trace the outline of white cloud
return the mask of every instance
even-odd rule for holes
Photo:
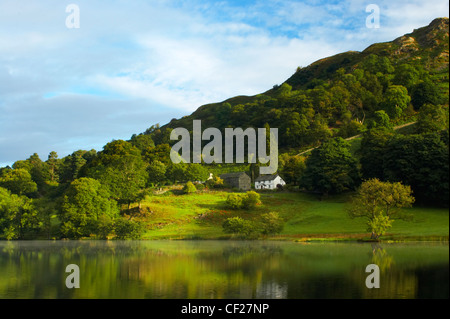
[[[0,165],[27,157],[37,151],[44,159],[51,149],[64,153],[101,144],[116,138],[127,138],[158,122],[164,124],[172,118],[187,115],[201,105],[221,101],[232,96],[258,94],[286,80],[298,66],[305,66],[321,58],[349,50],[362,50],[374,42],[388,41],[427,24],[435,17],[448,15],[448,1],[378,1],[382,13],[381,28],[377,30],[365,28],[366,0],[352,0],[332,4],[322,1],[251,1],[245,4],[239,2],[186,0],[182,1],[97,1],[77,0],[81,15],[81,29],[66,29],[65,24],[67,3],[53,0],[32,1],[24,0],[1,0],[0,5]]]

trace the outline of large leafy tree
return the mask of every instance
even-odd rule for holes
[[[133,135],[130,141],[131,144],[143,152],[148,149],[150,148],[154,148],[156,146],[155,145],[150,135],[141,134],[139,135]]]
[[[384,95],[384,100],[382,104],[384,109],[390,117],[394,119],[400,117],[407,108],[412,100],[408,94],[408,90],[404,86],[398,85],[389,86]]]
[[[137,201],[139,192],[141,189],[145,188],[148,179],[147,164],[142,160],[141,156],[126,155],[113,160],[106,165],[100,166],[93,176],[106,186],[110,192],[111,196],[121,204],[127,204],[129,209],[132,203]]]
[[[442,139],[442,135],[436,133],[431,134],[419,135],[397,135],[389,141],[384,149],[383,164],[383,174],[385,179],[394,182],[400,182],[410,185],[418,202],[427,203],[439,204],[448,206],[449,192],[449,147]]]
[[[402,207],[409,207],[413,204],[415,199],[412,195],[411,188],[400,183],[383,182],[377,179],[371,179],[362,183],[356,194],[352,199],[351,206],[348,212],[351,218],[362,217],[367,219],[367,229],[371,234],[371,239],[377,239],[387,231],[392,225],[393,219],[398,219],[405,218],[407,215],[400,213]]]
[[[420,78],[420,73],[418,69],[414,66],[410,64],[406,63],[404,64],[399,65],[401,66],[396,67],[394,74],[393,83],[397,85],[401,85],[405,87],[410,91],[411,91],[414,86],[415,85],[419,82]]]
[[[441,101],[441,93],[438,85],[434,83],[429,79],[425,79],[417,84],[412,88],[411,97],[411,101],[413,105],[415,110],[419,110],[423,105],[427,104],[438,105]]]
[[[105,236],[105,228],[112,224],[113,220],[117,217],[118,211],[116,202],[110,199],[110,195],[107,189],[97,180],[90,178],[80,178],[72,182],[66,191],[63,198],[60,214],[61,226],[61,232],[64,237],[73,238],[78,238],[95,234]]]
[[[61,160],[61,164],[59,167],[59,181],[62,183],[69,183],[80,177],[86,173],[82,170],[85,169],[85,165],[92,162],[96,157],[96,150],[87,151],[83,150],[78,150],[69,155],[65,157]]]
[[[7,189],[0,187],[0,236],[8,240],[15,239],[25,239],[29,236],[28,238],[33,238],[39,230],[42,224],[37,211],[33,204],[32,200],[24,196],[13,194]]]
[[[105,145],[103,151],[99,153],[97,157],[90,163],[86,169],[86,176],[99,180],[102,184],[106,186],[112,197],[121,204],[127,204],[129,208],[130,205],[138,200],[138,195],[141,189],[145,188],[148,179],[147,164],[143,161],[140,150],[127,141],[119,140],[115,140]]]
[[[279,168],[280,173],[287,184],[298,185],[303,174],[306,168],[305,162],[305,158],[301,156],[290,156],[286,154],[280,155]]]
[[[149,163],[150,163],[156,160],[161,162],[167,165],[171,163],[170,154],[170,152],[171,148],[169,144],[161,144],[154,147],[150,147],[146,149],[143,153],[144,160]]]
[[[156,184],[160,184],[166,180],[166,176],[165,176],[167,168],[167,166],[163,163],[157,160],[155,160],[147,167],[149,177],[148,182],[151,183]]]
[[[386,144],[391,139],[394,134],[393,131],[383,127],[382,127],[369,130],[365,132],[362,139],[360,148],[358,152],[360,156],[361,171],[363,179],[378,178],[384,181],[384,171],[383,164],[385,153]]]
[[[21,195],[28,195],[33,193],[37,191],[37,184],[33,180],[30,173],[25,169],[19,168],[17,169],[12,169],[3,171],[3,175],[0,178],[0,187],[4,187],[10,191],[14,194]]]
[[[321,193],[323,195],[342,193],[349,190],[354,190],[360,183],[360,177],[356,160],[350,152],[348,142],[341,138],[334,138],[322,144],[319,148],[315,149],[306,161],[306,169],[300,184],[309,191]]]
[[[421,107],[419,112],[417,124],[417,131],[420,133],[431,133],[444,130],[448,130],[449,126],[449,108],[439,105],[426,104]]]

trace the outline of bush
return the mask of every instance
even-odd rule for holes
[[[197,190],[193,183],[191,182],[187,182],[183,188],[183,192],[186,194],[193,193],[195,193]]]
[[[261,233],[264,235],[273,235],[279,233],[283,230],[284,226],[284,221],[279,215],[277,212],[269,212],[271,213],[262,214],[261,217],[262,221],[261,222]]]
[[[227,205],[233,209],[239,209],[243,207],[243,198],[241,194],[240,194],[233,193],[228,195],[226,203],[227,203]]]
[[[260,204],[261,203],[259,194],[253,191],[248,191],[243,197],[242,203],[244,208],[247,209],[252,209],[256,207],[256,205]]]
[[[142,236],[144,229],[144,227],[139,223],[132,220],[128,220],[123,218],[119,218],[115,221],[114,225],[116,237],[118,239],[140,239]]]
[[[230,217],[232,218],[227,218],[224,222],[222,226],[225,233],[234,234],[240,235],[245,238],[251,238],[255,237],[256,231],[255,233],[255,228],[254,223],[248,220],[245,220],[239,217]]]
[[[249,191],[245,194],[241,194],[233,193],[227,196],[227,204],[230,208],[235,209],[239,209],[243,208],[248,210],[251,209],[255,208],[256,206],[257,205],[261,203],[259,194],[253,191]]]
[[[206,185],[209,189],[216,188],[224,188],[224,180],[217,176],[214,176],[213,178],[206,181]]]
[[[194,185],[196,189],[197,190],[201,190],[205,189],[205,185],[201,183],[194,183]]]

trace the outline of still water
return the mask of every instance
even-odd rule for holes
[[[396,244],[344,243],[304,243],[261,241],[45,241],[1,241],[0,246],[0,298],[16,299],[81,298],[114,298],[125,299],[129,298],[174,299],[199,298],[228,299],[243,298],[247,299],[354,298],[358,299],[379,298],[449,298],[449,243],[414,243]],[[377,264],[380,270],[380,288],[367,289],[365,282],[370,273],[364,272],[368,264]],[[71,274],[65,272],[68,264],[78,264],[80,288],[67,289],[66,278]]]

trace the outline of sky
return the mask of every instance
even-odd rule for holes
[[[258,1],[216,0],[126,0],[0,0],[0,167],[25,159],[36,152],[44,161],[52,150],[62,158],[80,149],[101,151],[104,145],[112,140],[127,139],[157,123],[164,125],[172,119],[189,115],[201,105],[222,101],[234,96],[260,94],[288,79],[299,66],[304,67],[319,59],[346,51],[362,51],[373,43],[390,41],[417,28],[426,26],[436,17],[448,17],[449,0],[368,0],[299,1],[289,0],[264,0]],[[365,10],[371,3],[379,7],[379,28],[369,28],[366,21],[374,12]]]

